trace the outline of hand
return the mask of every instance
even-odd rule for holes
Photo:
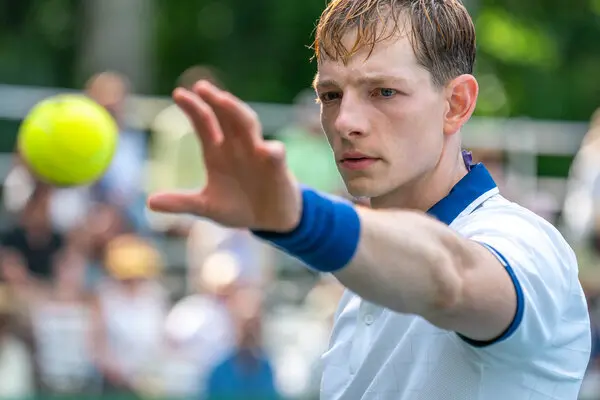
[[[192,193],[160,193],[151,196],[148,201],[149,208],[159,212],[174,213],[188,213],[208,218],[222,225],[278,232],[292,231],[299,223],[301,212],[301,195],[297,184],[286,166],[284,146],[279,142],[265,141],[262,136],[262,129],[256,113],[246,104],[231,94],[223,91],[204,81],[196,83],[192,91],[179,88],[174,91],[173,98],[176,103],[185,113],[193,125],[202,148],[208,183],[202,190]]]

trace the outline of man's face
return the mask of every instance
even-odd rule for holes
[[[367,49],[362,50],[351,58],[345,66],[342,61],[323,60],[319,62],[316,88],[321,104],[321,123],[335,155],[338,167],[349,191],[353,196],[378,197],[400,190],[434,169],[442,154],[444,143],[444,115],[448,110],[444,90],[434,87],[430,73],[418,64],[408,38],[399,35],[377,44],[369,57]],[[354,44],[355,32],[348,32],[343,40],[349,49]]]
[[[109,79],[101,79],[93,84],[88,89],[88,95],[107,110],[116,120],[120,122],[123,116],[125,101],[127,95],[124,83],[111,78]]]

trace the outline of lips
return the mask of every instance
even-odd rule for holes
[[[343,154],[339,164],[344,168],[350,170],[362,170],[366,169],[371,166],[375,163],[381,159],[372,157],[359,152],[348,152]]]

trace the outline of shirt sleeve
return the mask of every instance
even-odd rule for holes
[[[589,321],[585,299],[578,280],[577,262],[573,251],[555,228],[538,217],[516,212],[493,215],[488,215],[479,222],[475,221],[467,237],[487,247],[504,266],[514,285],[517,298],[517,307],[513,321],[499,337],[488,342],[478,342],[465,339],[470,344],[498,357],[526,357],[554,346],[581,346],[578,352],[585,356],[585,336],[589,328]]]

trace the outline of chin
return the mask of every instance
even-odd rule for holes
[[[345,180],[346,187],[349,194],[356,198],[364,197],[367,198],[371,198],[381,196],[386,191],[371,178],[367,177],[356,177]]]
[[[406,180],[400,179],[396,176],[384,175],[386,176],[380,176],[376,179],[372,176],[363,176],[345,177],[345,184],[349,194],[356,198],[362,197],[371,199],[383,197],[395,192],[407,184]]]

